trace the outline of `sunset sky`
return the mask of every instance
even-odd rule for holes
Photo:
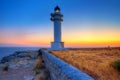
[[[62,41],[65,42],[65,46],[68,47],[84,47],[113,46],[120,46],[120,0],[0,0],[0,46],[46,46],[48,47],[53,40],[53,22],[50,21],[50,13],[54,13],[54,8],[57,4],[61,9],[61,13],[65,16],[63,17],[64,21],[62,23]]]

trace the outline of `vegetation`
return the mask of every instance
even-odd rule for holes
[[[118,80],[119,78],[120,73],[116,69],[111,66],[111,63],[114,62],[114,66],[119,70],[120,70],[120,48],[110,48],[112,49],[106,48],[100,48],[96,49],[92,48],[93,49],[71,49],[64,51],[52,51],[52,55],[53,54],[58,57],[62,59],[68,63],[76,67],[84,72],[85,72],[91,76],[95,78],[95,80]],[[119,61],[116,61],[117,60]]]
[[[43,70],[41,73],[36,76],[34,80],[50,80],[49,77],[49,72],[47,70]]]
[[[38,53],[37,58],[41,58],[42,60],[42,52],[40,48],[38,51]]]
[[[120,60],[115,60],[117,61],[112,62],[112,66],[120,72]]]
[[[52,53],[52,51],[50,50],[48,50],[48,53]]]
[[[40,69],[46,68],[45,67],[43,63],[44,61],[41,59],[37,59],[35,65],[33,69],[35,72],[35,74],[39,74],[40,73]]]
[[[38,51],[38,56],[42,56],[42,52],[40,48]]]

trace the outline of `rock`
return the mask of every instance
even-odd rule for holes
[[[16,60],[21,60],[22,58],[26,58],[28,60],[32,59],[36,59],[38,54],[37,51],[31,52],[27,51],[29,52],[25,51],[20,51],[22,52],[18,51],[20,52],[15,52],[15,53],[8,56],[3,57],[0,62],[0,63],[4,63],[9,62]]]
[[[31,58],[30,57],[26,57],[23,59],[27,60],[31,60]]]
[[[0,64],[0,72],[7,71],[8,71],[8,63],[4,63],[6,64]]]
[[[25,57],[29,57],[31,56],[27,53],[20,53],[16,56],[21,58]]]
[[[12,62],[17,61],[23,60],[23,58],[17,57],[16,56]]]
[[[5,63],[10,61],[11,60],[15,58],[12,56],[5,56],[7,57],[3,57],[1,61],[1,63]]]
[[[34,76],[24,76],[24,80],[33,80]]]
[[[28,60],[25,59],[17,61],[9,62],[9,68],[12,69],[17,69],[21,67],[22,67],[26,68],[30,66],[33,67],[35,60]]]
[[[3,57],[0,62],[0,63],[4,63],[9,61],[7,57]]]
[[[35,52],[30,55],[30,56],[32,59],[36,59],[38,54],[39,53]]]
[[[10,80],[15,80],[17,79],[12,79],[13,77],[10,75],[13,75],[13,73],[11,74],[9,74],[12,70],[13,72],[14,70],[16,75],[21,77],[20,80],[22,79],[23,80],[34,80],[32,79],[36,76],[35,75],[32,69],[33,69],[34,66],[38,55],[38,52],[36,51],[17,51],[19,52],[15,52],[15,53],[8,56],[6,56],[2,58],[0,63],[3,63],[1,64],[0,65],[0,74],[1,72],[5,73],[2,71],[6,70],[4,71],[6,72],[8,69],[9,67],[9,71],[7,73],[8,76],[8,73],[11,77],[11,78],[9,76]],[[39,59],[36,64],[37,66],[38,64],[40,68],[44,68],[45,70],[45,64],[44,66],[43,60],[41,60]],[[43,76],[42,75],[46,73],[43,72],[41,75],[40,79],[41,78],[44,78],[46,80],[45,76],[47,75]],[[26,70],[31,74],[29,75],[30,74],[26,74]],[[3,78],[6,80],[9,80],[5,78],[7,77],[5,77]],[[41,69],[38,70],[41,72]],[[19,73],[20,74],[20,75],[16,74]],[[2,79],[0,78],[0,80],[4,80]],[[29,71],[30,71],[32,72],[30,73]],[[20,73],[23,72],[23,74]],[[41,66],[40,64],[41,62]],[[28,70],[26,69],[30,69]],[[4,77],[5,76],[6,76],[5,74]],[[19,72],[18,71],[19,69]],[[24,75],[22,76],[21,75]]]
[[[15,64],[9,63],[9,68],[12,69],[18,69],[20,66],[20,64]]]

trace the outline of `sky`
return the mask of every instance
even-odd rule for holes
[[[0,0],[0,46],[41,46],[48,47],[50,46],[50,42],[53,42],[53,23],[50,19],[50,14],[54,12],[54,8],[58,5],[61,9],[61,13],[64,15],[62,25],[62,40],[65,44],[66,47],[87,47],[116,46],[120,46],[120,0]]]

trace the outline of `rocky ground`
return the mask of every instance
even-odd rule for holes
[[[49,73],[45,68],[45,66],[41,58],[41,53],[39,56],[40,51],[18,51],[11,55],[3,57],[3,58],[0,62],[0,80],[50,80],[49,76],[48,72]]]

